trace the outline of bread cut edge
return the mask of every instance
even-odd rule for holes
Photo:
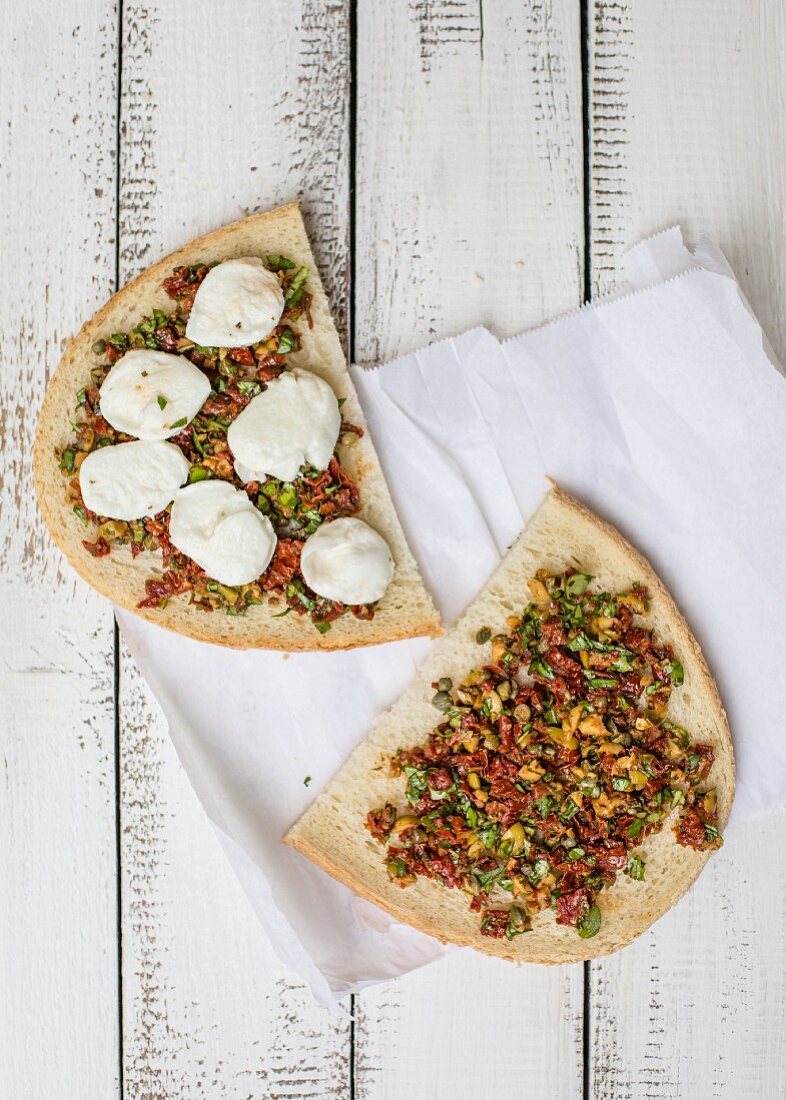
[[[237,221],[198,238],[157,262],[118,291],[69,341],[47,388],[39,416],[33,451],[34,484],[39,508],[53,539],[77,573],[109,600],[162,627],[199,640],[236,648],[266,648],[291,651],[338,650],[420,636],[438,637],[442,632],[439,617],[405,539],[354,389],[297,202]],[[89,370],[97,361],[91,351],[94,342],[116,331],[127,331],[155,308],[172,309],[160,282],[177,266],[249,254],[282,253],[308,267],[314,325],[301,352],[291,354],[291,362],[319,373],[345,401],[343,412],[347,420],[364,428],[365,435],[352,446],[340,444],[340,460],[361,489],[361,516],[379,530],[390,544],[396,566],[395,576],[372,621],[360,621],[347,613],[325,634],[318,633],[306,616],[291,614],[276,619],[280,607],[251,607],[245,617],[231,617],[220,612],[206,613],[190,606],[186,597],[172,600],[165,609],[139,609],[136,605],[144,596],[144,579],[161,572],[159,555],[142,554],[134,561],[127,547],[116,547],[106,558],[92,558],[80,543],[87,534],[65,498],[66,483],[54,455],[54,447],[63,447],[72,435],[70,424],[76,392],[90,381]]]
[[[365,813],[389,800],[401,807],[403,799],[401,779],[388,779],[379,768],[380,761],[396,749],[422,742],[435,724],[431,683],[446,674],[456,681],[478,663],[474,635],[483,624],[500,630],[507,614],[519,613],[528,601],[526,582],[538,567],[557,570],[571,564],[595,573],[600,587],[624,587],[638,580],[651,590],[651,612],[647,624],[672,645],[685,670],[685,684],[672,698],[688,693],[672,717],[687,728],[693,739],[712,742],[716,757],[708,782],[718,790],[718,815],[721,828],[726,824],[734,795],[735,773],[731,734],[717,688],[696,639],[652,566],[616,529],[555,485],[482,591],[454,627],[435,647],[411,686],[377,722],[322,793],[285,835],[284,840],[360,896],[433,938],[513,961],[552,964],[572,963],[606,955],[628,944],[671,908],[691,886],[711,854],[680,847],[671,832],[672,814],[661,829],[640,846],[646,861],[645,882],[635,882],[623,874],[597,899],[604,919],[596,938],[581,940],[574,928],[557,925],[550,910],[533,918],[533,930],[508,942],[480,936],[478,917],[469,910],[466,894],[423,879],[403,889],[389,881],[384,864],[384,850],[364,829]],[[577,545],[562,552],[548,545],[550,538],[563,536],[572,532]],[[601,558],[617,559],[611,568],[599,569]]]

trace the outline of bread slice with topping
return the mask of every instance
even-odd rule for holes
[[[66,497],[66,484],[57,457],[72,437],[75,395],[91,382],[91,369],[97,365],[93,345],[117,332],[127,332],[157,309],[170,313],[174,305],[161,284],[176,267],[207,264],[245,256],[284,256],[307,269],[312,327],[302,326],[302,348],[286,357],[291,366],[307,368],[330,384],[337,398],[343,398],[342,413],[346,422],[365,428],[364,420],[318,273],[298,204],[291,204],[263,214],[254,215],[199,238],[165,258],[124,287],[72,338],[48,387],[39,420],[33,458],[37,500],[51,534],[76,571],[97,590],[117,604],[171,630],[201,640],[232,647],[289,650],[333,650],[441,633],[439,618],[408,547],[368,432],[351,444],[338,442],[339,463],[360,490],[360,517],[383,536],[390,548],[395,566],[394,577],[370,621],[345,613],[321,634],[306,615],[280,613],[284,605],[271,606],[266,599],[241,616],[225,614],[222,609],[209,614],[189,603],[188,595],[172,598],[163,607],[139,608],[147,580],[163,571],[160,552],[132,555],[128,546],[117,546],[104,556],[93,556],[84,548],[85,528]]]
[[[445,677],[457,684],[482,661],[477,637],[504,630],[507,617],[520,615],[530,600],[528,584],[539,569],[560,577],[568,568],[593,576],[593,588],[601,592],[626,592],[638,581],[649,590],[650,607],[645,626],[672,648],[685,680],[669,701],[668,719],[687,729],[692,740],[710,745],[715,757],[708,781],[717,791],[717,823],[726,824],[734,793],[734,757],[727,719],[714,682],[699,647],[671,597],[647,561],[615,529],[559,488],[554,486],[484,588],[451,631],[435,645],[424,667],[402,697],[385,713],[318,798],[283,839],[358,894],[399,919],[441,940],[520,962],[569,963],[607,954],[629,943],[678,901],[701,871],[710,853],[679,845],[671,828],[678,813],[673,808],[660,831],[646,837],[639,849],[647,864],[644,882],[621,874],[597,896],[603,923],[594,938],[580,938],[575,927],[556,923],[555,913],[548,908],[532,917],[532,930],[508,939],[481,935],[479,914],[470,910],[466,893],[420,876],[403,888],[387,875],[385,850],[364,827],[368,812],[388,804],[401,807],[405,780],[391,775],[384,763],[400,749],[425,743],[439,720],[433,704],[435,683]]]

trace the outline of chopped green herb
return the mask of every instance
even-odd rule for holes
[[[168,403],[167,398],[160,394],[157,397],[157,401],[158,405],[161,410],[165,409]]]
[[[178,420],[174,422],[169,426],[174,429],[185,427],[188,422],[188,417],[183,417]]]
[[[76,515],[80,520],[84,526],[87,526],[88,520],[86,512],[84,508],[79,505],[74,505],[73,510]]]
[[[278,354],[286,354],[296,349],[297,345],[297,336],[291,328],[287,327],[281,332],[277,349]]]
[[[615,671],[620,672],[629,672],[635,670],[634,658],[626,653],[619,654],[610,667]]]
[[[555,800],[549,795],[545,795],[533,803],[533,809],[536,813],[537,817],[542,820],[548,816]]]
[[[309,775],[304,778],[303,784],[304,782],[304,786],[308,787],[312,779],[313,778]]]
[[[550,867],[548,861],[541,859],[535,861],[531,872],[528,878],[531,885],[535,886],[549,873]]]
[[[296,306],[302,298],[304,285],[309,273],[308,267],[300,267],[292,278],[285,296],[286,305],[292,307]]]
[[[549,664],[541,657],[536,656],[531,659],[528,671],[530,676],[535,676],[549,681],[553,681],[555,677],[555,673]]]
[[[487,850],[492,851],[498,847],[500,842],[500,826],[496,823],[487,823],[477,829],[477,834],[482,843]]]
[[[288,259],[280,255],[271,254],[266,257],[267,264],[271,269],[280,270],[290,270],[294,269],[296,265]]]
[[[203,466],[195,465],[190,468],[189,473],[188,480],[190,484],[209,478],[209,470]]]
[[[600,929],[601,925],[601,911],[597,905],[593,905],[578,923],[578,933],[581,938],[585,939],[594,937]]]
[[[645,876],[645,865],[644,861],[641,857],[634,855],[629,855],[625,871],[631,878],[638,881],[644,880]]]
[[[616,687],[617,683],[616,679],[608,677],[601,677],[595,676],[593,671],[584,669],[583,674],[590,688],[605,689],[612,689]]]
[[[319,620],[314,622],[315,627],[319,633],[324,634],[330,631],[331,627],[331,622],[323,620]]]

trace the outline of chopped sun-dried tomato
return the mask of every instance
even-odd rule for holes
[[[378,829],[380,810],[369,813],[366,825],[378,841],[388,844],[386,863],[391,880],[404,887],[424,876],[448,887],[458,886],[470,895],[470,909],[481,914],[480,932],[485,936],[510,938],[528,930],[530,918],[551,907],[559,924],[573,925],[584,939],[598,933],[602,914],[594,900],[624,872],[637,881],[645,877],[645,858],[633,853],[648,836],[679,815],[674,831],[679,843],[707,851],[719,846],[715,792],[700,787],[708,777],[715,757],[710,745],[691,743],[688,733],[665,717],[669,696],[682,683],[683,671],[672,650],[634,617],[647,615],[648,593],[639,585],[616,595],[591,590],[591,576],[570,570],[558,577],[540,571],[531,586],[535,599],[494,638],[487,628],[477,634],[478,645],[491,644],[491,660],[481,663],[457,686],[448,676],[434,683],[433,705],[444,715],[424,744],[397,751],[388,766],[406,782],[403,813],[391,821],[392,802],[384,807],[385,830]],[[320,500],[322,477],[313,478],[313,499]]]

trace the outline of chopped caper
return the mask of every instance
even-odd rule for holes
[[[484,644],[490,640],[491,636],[491,630],[487,627],[483,627],[477,631],[475,638],[476,643],[480,645]]]
[[[98,339],[93,343],[92,348],[93,353],[97,355],[101,355],[105,353],[106,347],[106,341],[103,339]]]
[[[440,691],[436,692],[431,701],[433,706],[444,713],[445,713],[452,707],[452,701],[450,695],[445,691]]]
[[[453,685],[453,680],[449,677],[441,677],[438,682],[438,690],[441,692],[448,692],[452,689]]]

